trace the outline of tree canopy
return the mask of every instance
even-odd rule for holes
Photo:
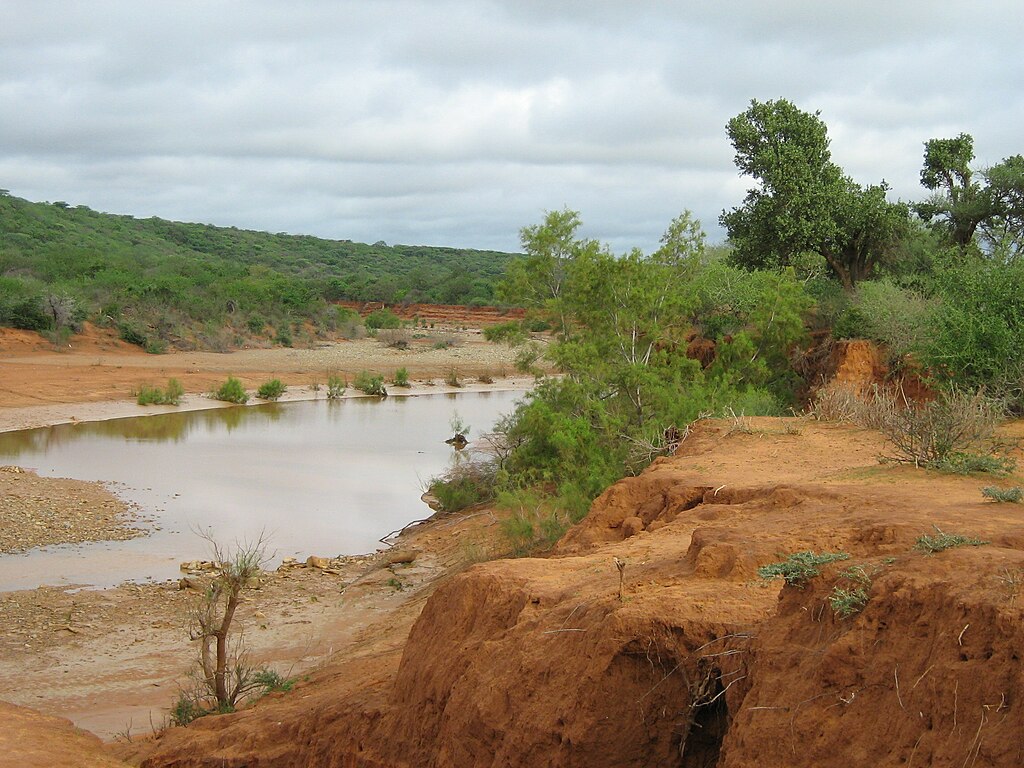
[[[892,251],[907,227],[908,209],[903,204],[887,202],[885,182],[865,188],[854,182],[832,161],[826,127],[817,114],[806,113],[785,99],[765,102],[752,101],[748,109],[728,122],[727,131],[735,149],[735,164],[742,174],[754,177],[759,185],[749,190],[742,206],[724,212],[720,218],[734,248],[734,261],[748,268],[782,267],[792,265],[799,256],[808,252],[820,255],[847,290],[871,275],[877,265]]]

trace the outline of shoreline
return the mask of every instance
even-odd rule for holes
[[[310,389],[307,384],[287,389],[278,401],[262,400],[252,397],[244,406],[215,400],[202,393],[186,393],[180,405],[139,405],[133,400],[126,399],[86,402],[71,402],[49,405],[8,407],[0,406],[0,433],[13,432],[67,424],[97,422],[126,418],[227,408],[261,406],[275,403],[302,402],[328,399],[325,394]],[[388,397],[415,397],[419,396],[518,391],[527,392],[534,386],[535,379],[529,376],[494,378],[492,385],[474,382],[455,387],[442,383],[415,382],[409,387],[398,388],[393,386],[388,391]],[[373,397],[348,387],[340,400]]]

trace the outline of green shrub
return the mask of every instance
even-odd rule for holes
[[[211,711],[207,709],[193,696],[185,692],[181,692],[171,708],[169,716],[172,723],[177,726],[182,727],[186,726],[198,718],[211,714]]]
[[[148,339],[148,334],[145,328],[135,322],[124,320],[118,324],[118,332],[121,339],[129,343],[142,347],[146,346]]]
[[[177,379],[171,378],[168,382],[166,389],[162,390],[157,387],[151,387],[147,385],[143,385],[139,390],[137,397],[137,403],[140,405],[161,404],[172,405],[179,405],[184,393],[184,389]]]
[[[952,474],[965,475],[980,473],[999,475],[1006,475],[1013,471],[1016,466],[1015,460],[1009,457],[956,452],[934,462],[930,466],[939,471]]]
[[[387,392],[384,385],[384,377],[376,374],[372,375],[365,371],[360,371],[355,378],[353,382],[353,386],[365,394],[370,395],[386,396]]]
[[[341,376],[332,374],[328,376],[327,383],[327,395],[328,399],[337,399],[342,397],[349,383]]]
[[[522,323],[515,321],[510,321],[491,326],[483,329],[484,338],[489,341],[496,343],[504,343],[510,346],[517,346],[527,340],[528,336],[526,331]]]
[[[406,388],[411,387],[408,370],[404,367],[402,367],[395,371],[393,382],[395,386]]]
[[[257,396],[259,399],[276,401],[286,392],[286,386],[278,379],[273,379],[260,385],[257,391]]]
[[[402,327],[402,321],[396,314],[389,309],[383,308],[372,312],[366,317],[364,321],[366,328],[375,330],[380,329],[396,329]]]
[[[820,566],[834,562],[849,559],[850,555],[846,553],[824,553],[818,554],[812,551],[804,551],[790,554],[786,560],[761,566],[758,570],[759,576],[763,579],[782,577],[787,584],[800,586],[820,574]]]
[[[532,342],[521,347],[515,356],[514,365],[517,370],[524,373],[537,373],[536,365],[540,359],[543,353],[543,349],[539,343]]]
[[[856,586],[848,588],[842,588],[837,585],[833,589],[829,599],[832,609],[839,618],[846,618],[860,612],[868,602],[869,596],[867,590],[862,586]]]
[[[229,376],[229,378],[216,390],[212,393],[212,397],[217,400],[239,404],[244,404],[248,402],[249,397],[242,383],[237,378]]]
[[[262,689],[261,696],[274,692],[286,692],[291,690],[294,686],[296,681],[295,678],[285,678],[274,670],[265,668],[258,671],[253,675],[253,683]]]
[[[982,495],[987,498],[999,503],[1020,503],[1024,497],[1024,491],[1020,487],[1004,488],[992,486],[981,488]]]
[[[442,511],[455,512],[477,504],[488,502],[495,498],[496,466],[487,462],[465,462],[456,465],[444,474],[431,480],[428,491],[435,496]]]
[[[928,554],[932,554],[952,548],[963,546],[982,546],[990,542],[979,539],[966,537],[962,535],[943,532],[939,527],[935,525],[936,535],[922,535],[916,540],[915,549]]]

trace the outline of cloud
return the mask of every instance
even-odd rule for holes
[[[980,161],[993,162],[1020,151],[1018,130],[1024,108],[1016,90],[1024,75],[1016,38],[1022,12],[1005,0],[977,5],[951,1],[839,4],[801,1],[695,3],[594,0],[470,0],[280,3],[269,0],[148,3],[42,1],[8,4],[0,37],[0,171],[3,186],[29,199],[67,200],[102,210],[365,240],[515,249],[519,227],[539,221],[544,210],[566,206],[581,210],[588,233],[624,250],[635,245],[650,250],[673,216],[689,207],[719,239],[718,213],[740,202],[747,182],[737,176],[723,125],[755,99],[789,98],[806,110],[819,110],[830,129],[834,156],[857,181],[887,180],[904,200],[922,196],[917,179],[924,140],[968,130],[975,136]]]

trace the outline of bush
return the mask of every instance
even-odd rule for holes
[[[943,531],[935,525],[936,535],[921,535],[916,541],[914,548],[927,554],[932,554],[952,548],[963,546],[981,546],[990,543],[976,538],[970,538],[957,534],[950,534]]]
[[[337,399],[342,397],[348,385],[347,381],[341,376],[332,374],[328,376],[327,383],[327,395],[328,399]]]
[[[1024,491],[1019,487],[1014,487],[1005,489],[992,486],[981,488],[982,495],[987,498],[998,503],[1020,503],[1024,497]]]
[[[881,430],[897,449],[896,461],[953,472],[991,471],[1003,465],[1002,460],[966,453],[967,449],[984,444],[992,437],[1005,412],[1001,404],[980,392],[970,393],[957,390],[943,391],[935,400],[921,404],[908,403],[892,391],[875,388],[871,394],[863,397],[850,394],[830,396],[836,401],[829,405],[829,410],[844,411],[850,419],[862,426]]]
[[[248,402],[249,397],[242,383],[237,378],[229,376],[229,378],[216,390],[212,394],[213,399],[238,404],[244,404]]]
[[[355,378],[352,385],[357,389],[368,395],[387,396],[387,392],[384,385],[384,377],[376,374],[372,375],[365,371],[361,371]]]
[[[171,377],[165,390],[155,387],[150,387],[144,384],[140,389],[137,396],[137,403],[140,405],[161,404],[172,405],[179,405],[184,393],[184,389],[177,379]]]
[[[517,346],[527,340],[528,336],[526,331],[520,322],[510,321],[488,327],[483,330],[484,339],[496,343],[504,343],[510,346]]]
[[[404,367],[401,367],[395,372],[393,382],[395,386],[406,388],[411,387],[408,370]]]
[[[399,349],[408,349],[412,340],[412,336],[410,332],[404,329],[384,329],[377,332],[377,339],[387,347]]]
[[[452,348],[458,346],[461,342],[460,338],[452,334],[435,334],[430,337],[433,348],[438,350]]]
[[[429,492],[436,497],[441,510],[447,512],[455,512],[477,504],[491,501],[495,498],[496,466],[488,462],[465,462],[456,465],[443,475],[433,479],[428,487]]]
[[[543,349],[539,343],[532,342],[523,346],[517,353],[515,357],[514,364],[517,370],[524,373],[537,373],[536,365],[543,353]]]
[[[296,681],[294,678],[286,678],[270,668],[265,668],[256,672],[253,676],[253,682],[262,690],[260,695],[265,695],[274,692],[285,692],[289,691],[293,688]]]
[[[458,388],[462,387],[462,383],[459,379],[457,369],[453,367],[448,370],[445,376],[444,381],[447,386]]]
[[[257,391],[257,396],[259,399],[276,401],[286,392],[286,386],[278,379],[273,379],[260,385]]]
[[[846,553],[824,553],[818,554],[812,551],[804,551],[789,555],[785,561],[764,565],[758,569],[758,575],[763,579],[782,577],[787,584],[801,586],[812,578],[818,576],[820,572],[820,566],[834,562],[849,559],[850,555]]]
[[[842,588],[837,585],[833,589],[832,593],[829,598],[830,605],[835,613],[839,618],[846,618],[860,612],[868,602],[869,596],[867,591],[864,587],[856,586],[849,588]]]
[[[396,329],[402,327],[402,322],[400,318],[389,309],[385,308],[384,309],[376,310],[367,315],[364,321],[366,328],[375,330],[380,329]]]

